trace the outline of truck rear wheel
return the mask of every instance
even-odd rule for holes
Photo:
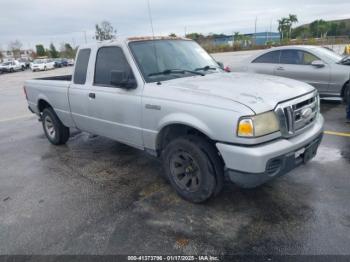
[[[165,173],[170,182],[178,194],[184,199],[194,203],[202,203],[221,191],[223,182],[223,166],[215,149],[206,139],[199,137],[189,135],[178,138],[168,144],[163,152],[163,162]]]
[[[63,125],[63,123],[61,122],[52,108],[45,108],[43,111],[41,119],[42,119],[42,123],[45,134],[47,138],[52,144],[56,145],[60,145],[64,144],[68,141],[69,137],[69,128]]]

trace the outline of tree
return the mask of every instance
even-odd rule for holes
[[[329,31],[330,27],[329,23],[321,19],[322,20],[316,20],[312,22],[309,26],[310,33],[311,33],[313,37],[322,37],[326,35],[327,35],[328,31]]]
[[[234,32],[234,37],[233,35],[234,43],[239,43],[241,39],[241,35],[240,32]]]
[[[293,24],[298,23],[298,20],[297,15],[293,14],[289,14],[288,21],[289,19],[289,38],[291,38],[292,30],[292,28]]]
[[[9,50],[11,50],[13,54],[14,58],[20,58],[20,54],[22,46],[22,43],[18,40],[14,40],[16,41],[10,42],[9,46]]]
[[[95,27],[95,39],[99,41],[101,41],[115,39],[117,31],[116,31],[110,23],[111,22],[106,21],[102,21],[100,25],[96,24]]]
[[[282,17],[282,18],[278,20],[278,30],[280,33],[281,39],[282,41],[285,37],[286,38],[290,39],[292,35],[292,28],[293,24],[297,23],[298,21],[297,15],[291,14],[290,13],[288,17]]]
[[[278,20],[278,30],[280,33],[280,37],[282,41],[287,35],[288,30],[289,22],[288,18],[282,18]]]
[[[301,27],[298,27],[292,30],[292,34],[291,37],[294,38],[300,38],[304,39],[310,37],[310,32],[308,27],[304,26],[299,26]]]
[[[344,35],[348,34],[348,35],[350,34],[350,30],[348,29],[347,28],[346,23],[343,21],[339,24],[338,29],[338,34],[340,35]]]
[[[174,33],[170,33],[169,36],[170,37],[176,37],[178,36]]]
[[[323,38],[327,37],[328,33],[328,32],[330,29],[330,23],[326,22],[327,21],[320,20],[319,24],[318,25],[318,30],[320,34],[320,37]]]
[[[191,34],[186,34],[186,38],[188,38],[198,42],[204,39],[205,37],[205,36],[199,33],[189,33]]]
[[[51,43],[50,46],[49,53],[51,58],[57,58],[59,57],[59,53],[56,49],[53,43]]]
[[[60,56],[66,58],[74,58],[76,53],[76,49],[73,49],[71,45],[68,43],[62,43],[60,49]]]
[[[316,20],[312,22],[309,26],[309,29],[312,35],[312,36],[317,37],[326,37],[328,33],[328,32],[331,28],[330,27],[330,23],[321,19],[322,20]]]
[[[339,24],[337,23],[331,22],[329,26],[329,35],[333,36],[337,36],[338,32],[338,30]]]
[[[36,44],[36,55],[39,57],[45,56],[47,55],[44,47],[42,44],[38,44],[37,46]]]

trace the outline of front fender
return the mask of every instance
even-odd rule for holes
[[[191,115],[184,113],[174,113],[167,115],[160,120],[159,123],[157,130],[158,130],[158,134],[164,127],[175,124],[180,124],[188,126],[198,130],[210,138],[214,138],[212,132],[206,123],[205,123],[201,120]]]

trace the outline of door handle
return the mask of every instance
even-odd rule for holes
[[[89,93],[89,98],[94,99],[95,99],[96,95],[95,93]]]
[[[283,71],[285,70],[284,67],[280,66],[279,67],[278,66],[276,70]]]

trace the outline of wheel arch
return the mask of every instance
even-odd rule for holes
[[[350,86],[349,83],[350,85],[350,80],[349,80],[345,82],[342,88],[341,93],[341,97],[344,98],[346,88],[348,87],[346,86]]]
[[[158,155],[160,155],[162,151],[166,146],[169,142],[181,136],[189,135],[193,135],[205,138],[209,141],[213,141],[213,140],[208,133],[199,128],[187,123],[177,122],[173,122],[163,126],[158,133],[156,140],[156,150]]]
[[[40,113],[42,113],[45,108],[53,108],[49,102],[48,103],[47,99],[43,98],[39,98],[37,105],[38,111]]]

